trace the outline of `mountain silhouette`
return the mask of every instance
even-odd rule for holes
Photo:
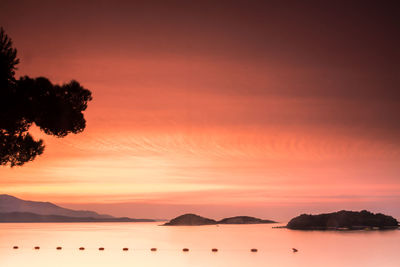
[[[99,214],[93,211],[80,210],[76,210],[68,209],[61,207],[49,202],[40,202],[23,200],[13,196],[5,194],[0,194],[0,213],[23,212],[32,213],[40,215],[54,215],[72,217],[82,217],[100,219],[109,219],[115,217],[109,215]]]

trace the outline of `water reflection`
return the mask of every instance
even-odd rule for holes
[[[270,225],[237,225],[169,227],[160,226],[156,223],[37,223],[31,224],[19,223],[13,224],[0,224],[0,266],[24,267],[29,266],[114,266],[204,266],[364,266],[399,266],[400,256],[397,252],[400,241],[400,231],[354,231],[350,232],[318,231],[296,231],[285,229],[272,229]],[[298,249],[298,253],[293,253],[292,247]],[[185,247],[189,251],[182,251]],[[37,245],[40,249],[34,250]]]

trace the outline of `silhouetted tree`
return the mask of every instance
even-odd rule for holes
[[[17,55],[17,51],[12,45],[12,40],[7,36],[2,28],[0,28],[0,165],[5,165],[10,164],[10,166],[22,165],[27,162],[33,160],[38,155],[42,154],[44,150],[44,145],[42,140],[35,140],[29,132],[30,126],[34,123],[43,131],[47,134],[59,137],[63,137],[71,133],[75,134],[83,131],[85,127],[86,123],[82,112],[87,108],[88,101],[92,100],[91,92],[83,87],[76,81],[72,81],[62,85],[54,85],[45,77],[31,78],[27,76],[15,79],[15,74],[16,66],[19,62]]]

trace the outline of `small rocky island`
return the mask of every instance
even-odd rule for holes
[[[394,218],[390,216],[379,213],[375,214],[365,210],[359,212],[342,210],[337,212],[314,215],[303,214],[290,220],[286,227],[290,229],[301,230],[350,230],[373,229],[377,230],[380,229],[394,229],[398,228],[398,221]]]
[[[246,216],[239,216],[227,218],[221,219],[223,220],[218,221],[200,216],[195,214],[185,214],[180,216],[179,216],[164,224],[166,226],[189,226],[204,225],[227,224],[256,224],[277,223],[271,220],[263,220],[258,218]]]
[[[223,220],[218,221],[218,224],[261,224],[272,223],[276,223],[275,221],[269,220],[265,220],[253,217],[247,216],[235,216],[237,217],[232,217],[221,219]]]
[[[180,225],[185,226],[204,225],[212,225],[218,223],[214,220],[210,219],[194,214],[185,214],[175,218],[164,224],[166,226],[171,226]]]

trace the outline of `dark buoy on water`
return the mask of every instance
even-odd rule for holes
[[[253,249],[252,247],[251,252],[258,252],[258,249],[254,248]]]
[[[157,248],[151,248],[151,251],[157,251]]]
[[[85,248],[84,247],[80,247],[79,250],[85,250]]]
[[[55,248],[58,250],[61,250],[63,248],[60,246]]]
[[[99,251],[104,251],[104,249],[105,248],[101,247],[100,246]]]
[[[188,252],[190,250],[187,248],[183,248],[182,251],[184,252]]]
[[[39,246],[35,246],[34,248],[35,250],[39,250],[41,248]]]
[[[210,251],[214,252],[218,252],[218,249],[216,248],[212,248],[212,250]]]
[[[125,247],[124,249],[123,247],[123,251],[128,251],[129,249]]]
[[[16,246],[13,246],[13,249],[18,249],[20,247]]]
[[[298,249],[294,248],[292,248],[293,253],[298,252]]]

